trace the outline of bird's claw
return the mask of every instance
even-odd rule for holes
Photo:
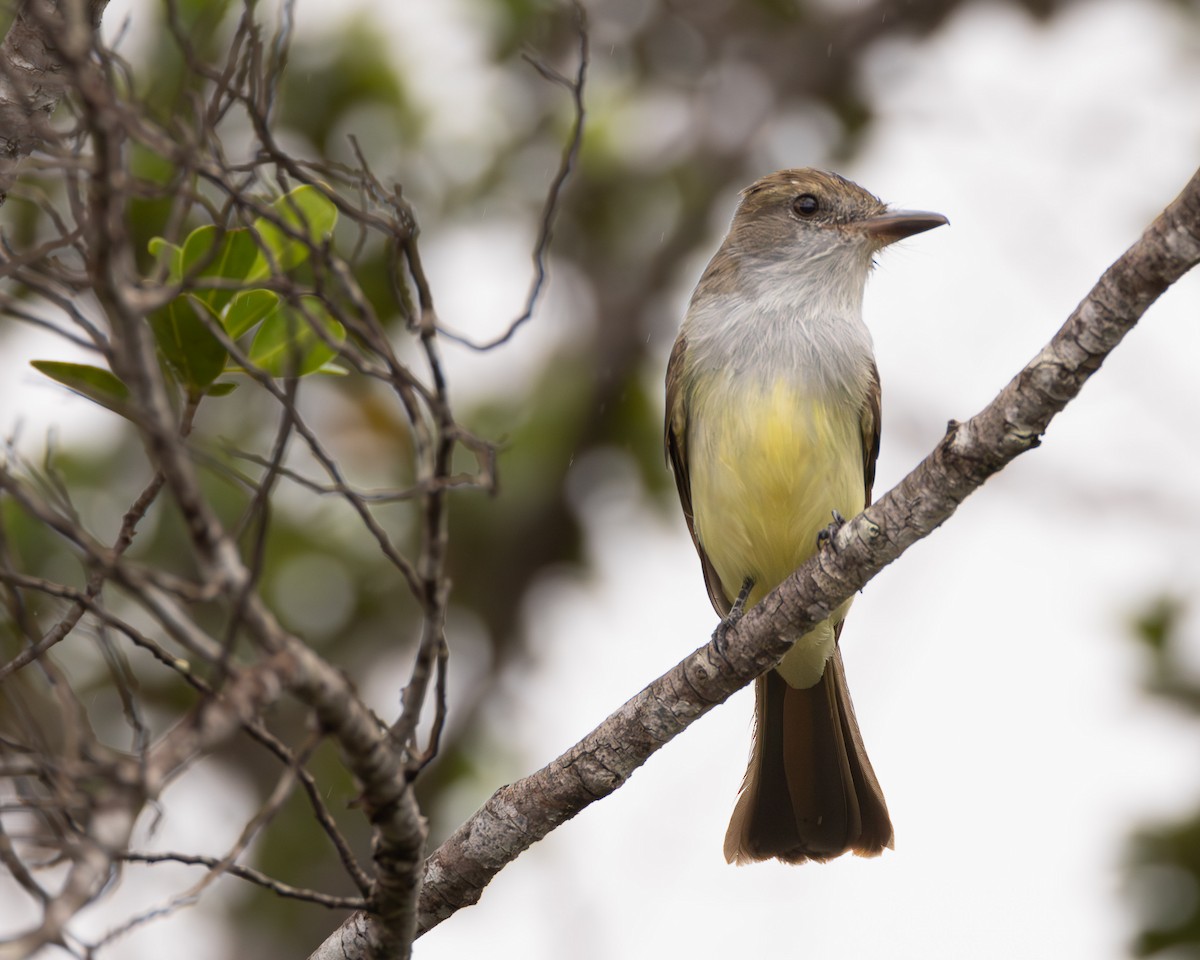
[[[827,526],[817,533],[817,540],[818,548],[831,543],[834,537],[841,528],[848,521],[836,510],[831,511],[832,517],[832,522]]]
[[[714,630],[713,637],[719,651],[724,649],[726,639],[730,631],[734,629],[744,614],[746,600],[754,584],[754,578],[748,577],[744,580],[738,595],[729,611]]]

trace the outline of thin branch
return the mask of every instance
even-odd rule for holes
[[[211,871],[221,867],[224,872],[262,887],[281,897],[311,902],[332,909],[364,909],[368,902],[359,897],[343,897],[290,885],[269,876],[256,869],[237,864],[225,864],[223,859],[209,856],[193,855],[175,852],[161,853],[127,852],[120,856],[126,862],[153,864],[173,862],[188,865],[204,866]]]
[[[420,498],[433,490],[464,489],[488,489],[489,478],[487,474],[480,475],[461,473],[442,478],[433,478],[418,484],[402,489],[361,490],[342,483],[325,484],[309,478],[290,468],[281,466],[276,470],[280,476],[314,493],[325,496],[353,497],[365,504],[386,504],[411,501]],[[268,466],[268,459],[252,452],[225,447],[229,456],[260,466]]]
[[[38,578],[31,577],[0,568],[0,582],[22,589],[36,591],[52,597],[67,599],[83,607],[103,625],[121,632],[136,646],[147,651],[162,664],[173,671],[198,692],[208,698],[216,697],[217,692],[208,681],[198,675],[187,661],[171,655],[127,623],[114,616],[82,591]],[[358,864],[348,842],[341,834],[321,794],[321,788],[311,774],[298,763],[291,750],[258,720],[244,722],[245,732],[297,773],[318,822],[332,843],[349,877],[365,896],[370,890],[371,880]],[[0,765],[0,777],[36,775],[43,768],[31,761],[23,767],[6,758]],[[52,759],[43,757],[38,760],[38,764],[52,763]]]
[[[545,198],[541,214],[539,229],[532,256],[534,275],[522,312],[509,325],[505,332],[490,341],[478,343],[462,335],[440,327],[441,334],[449,339],[479,351],[489,351],[506,344],[533,315],[547,278],[547,258],[561,194],[575,166],[582,141],[585,117],[584,90],[589,58],[589,38],[586,12],[582,4],[576,0],[574,7],[578,36],[578,63],[574,79],[570,79],[532,55],[523,53],[523,58],[545,79],[568,90],[571,94],[574,114],[571,132],[563,151],[558,169]]]
[[[0,665],[0,682],[13,673],[41,657],[73,630],[86,610],[91,608],[91,602],[97,599],[107,578],[108,563],[92,572],[88,579],[84,599],[75,601],[70,610],[38,642],[34,643],[5,664]],[[109,563],[114,562],[122,556],[132,544],[137,527],[161,491],[165,479],[160,471],[152,477],[149,483],[126,512],[116,539],[106,558]],[[190,430],[194,407],[189,407],[181,429],[184,436]]]
[[[309,742],[292,764],[285,767],[271,795],[245,826],[232,847],[220,858],[213,858],[203,877],[188,889],[175,895],[165,904],[133,917],[110,931],[94,944],[94,948],[101,948],[151,920],[166,916],[183,907],[193,905],[205,889],[226,873],[234,873],[237,868],[235,861],[242,855],[256,834],[275,817],[290,796],[297,782],[297,772],[300,766],[307,762],[312,750],[320,741],[320,736],[310,736]],[[122,853],[119,859],[128,860],[128,856]],[[306,899],[313,899],[322,895],[317,894]]]
[[[324,729],[330,731],[339,745],[345,762],[363,788],[359,802],[376,830],[373,857],[377,872],[371,898],[372,911],[378,922],[371,924],[371,956],[408,958],[415,935],[418,897],[427,826],[417,806],[411,785],[400,773],[405,769],[408,754],[361,702],[344,676],[297,640],[289,644],[289,687],[302,701],[312,707]],[[266,613],[252,608],[250,613]]]

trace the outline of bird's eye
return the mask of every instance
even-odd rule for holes
[[[817,212],[820,206],[817,197],[809,193],[798,195],[793,202],[792,207],[795,213],[802,217],[811,217]]]

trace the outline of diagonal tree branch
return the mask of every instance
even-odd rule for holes
[[[701,647],[626,703],[576,745],[541,770],[499,791],[428,858],[420,902],[419,931],[424,933],[461,908],[474,904],[493,877],[529,846],[592,803],[613,792],[660,747],[783,657],[793,636],[819,622],[913,544],[945,522],[965,498],[1018,455],[1038,445],[1044,431],[1159,295],[1200,261],[1200,171],[1135,244],[1109,268],[1044,349],[980,413],[963,423],[952,422],[942,442],[896,487],[839,530],[825,547],[723,636]]]

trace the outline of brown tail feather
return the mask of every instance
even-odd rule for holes
[[[893,831],[882,792],[869,762],[848,693],[840,651],[835,649],[820,682],[808,689],[791,688],[775,670],[756,680],[756,720],[751,759],[725,839],[724,851],[727,861],[740,863],[777,858],[785,862],[826,861],[850,851],[862,856],[874,856],[893,846]]]

